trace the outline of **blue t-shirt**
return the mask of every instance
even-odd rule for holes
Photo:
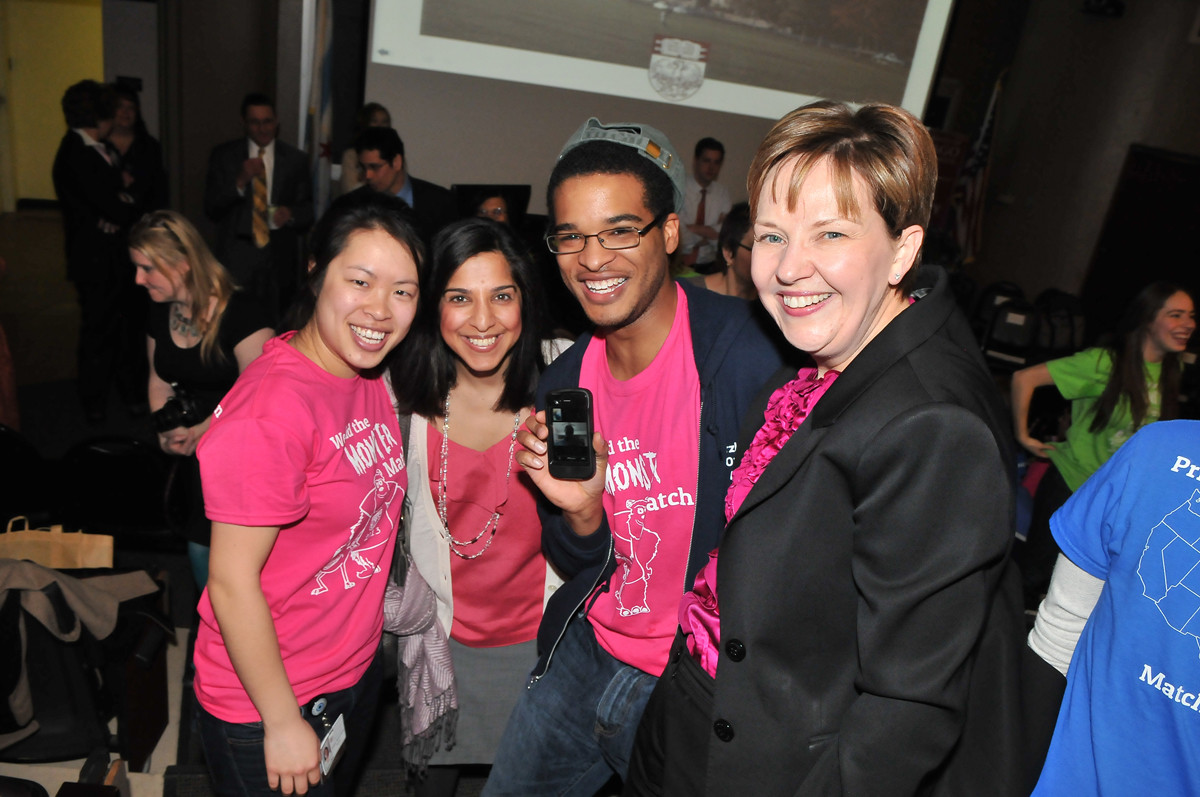
[[[1175,421],[1150,424],[1132,438],[1051,518],[1051,528],[1064,554],[1084,571],[1107,582],[1075,649],[1067,678],[1066,691],[1044,769],[1033,795],[1177,795],[1197,793],[1200,779],[1200,421]]]

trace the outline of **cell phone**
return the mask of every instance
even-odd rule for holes
[[[567,480],[586,480],[594,476],[596,467],[595,454],[592,444],[593,431],[592,394],[585,388],[565,388],[549,392],[547,397],[546,416],[550,432],[547,442],[549,473],[555,478]]]

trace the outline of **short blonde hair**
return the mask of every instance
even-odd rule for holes
[[[190,317],[201,334],[200,353],[202,362],[209,363],[223,357],[217,339],[221,317],[235,288],[233,281],[226,269],[217,261],[193,225],[181,214],[168,210],[159,210],[144,215],[131,229],[128,246],[144,255],[161,273],[169,277],[181,277],[190,297]],[[208,318],[209,305],[213,297],[217,299],[212,318]],[[178,266],[185,262],[189,269],[180,276]]]
[[[868,104],[855,111],[840,102],[820,101],[794,110],[777,122],[761,144],[750,167],[747,182],[752,218],[757,216],[759,195],[770,180],[771,193],[775,193],[781,165],[795,163],[786,197],[788,209],[795,209],[802,183],[815,164],[827,158],[831,168],[839,212],[855,219],[861,215],[853,190],[854,174],[864,181],[891,237],[898,238],[904,229],[913,225],[928,228],[937,177],[937,158],[932,139],[920,121],[904,109],[884,104]],[[898,288],[907,293],[915,279],[920,254]]]

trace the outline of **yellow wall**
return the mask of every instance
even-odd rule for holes
[[[11,64],[9,94],[16,195],[18,199],[55,199],[51,171],[54,156],[65,128],[60,102],[65,89],[73,83],[86,78],[103,81],[102,0],[0,0],[3,7],[4,35]]]

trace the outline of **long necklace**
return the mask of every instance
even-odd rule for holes
[[[494,512],[478,534],[470,540],[458,540],[450,533],[447,514],[446,480],[447,482],[450,418],[448,392],[443,401],[443,417],[438,490],[438,511],[441,524],[439,532],[449,544],[451,553],[463,559],[469,560],[482,556],[493,542],[501,515],[499,508]],[[520,423],[520,413],[516,412],[514,416],[513,428],[510,439],[507,470],[505,480],[505,498],[513,466],[515,445]],[[464,554],[459,549],[473,545],[487,534],[488,538],[481,550],[474,554]]]

